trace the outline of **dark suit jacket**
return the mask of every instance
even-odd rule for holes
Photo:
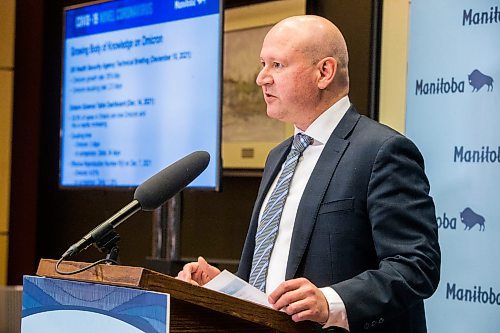
[[[368,332],[401,333],[426,332],[423,299],[429,297],[435,290],[439,281],[440,263],[440,253],[433,200],[429,195],[429,184],[424,172],[423,158],[414,144],[408,139],[391,129],[357,113],[352,105],[327,142],[308,182],[299,205],[292,237],[286,272],[286,279],[305,277],[319,287],[331,286],[341,297],[346,307],[351,332]],[[250,273],[259,213],[265,196],[285,159],[292,142],[290,138],[272,150],[268,156],[237,275],[247,280]]]

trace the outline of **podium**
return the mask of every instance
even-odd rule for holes
[[[303,333],[319,331],[319,326],[311,322],[294,323],[287,314],[243,300],[190,284],[145,268],[114,265],[98,265],[86,271],[72,275],[60,275],[55,270],[56,260],[42,259],[38,265],[37,276],[133,288],[170,294],[170,332],[266,332]],[[72,271],[86,267],[88,263],[66,261],[60,264],[59,269],[63,271]]]

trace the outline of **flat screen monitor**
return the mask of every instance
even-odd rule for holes
[[[207,151],[211,157],[209,167],[188,186],[217,189],[219,185],[220,163],[222,31],[222,6],[220,0],[114,0],[88,3],[64,8],[63,64],[61,110],[60,187],[134,187],[172,163],[194,151]]]

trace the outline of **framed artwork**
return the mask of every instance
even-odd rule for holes
[[[222,119],[223,165],[227,168],[262,168],[269,150],[284,139],[286,134],[286,124],[270,118],[266,115],[266,105],[263,98],[262,90],[255,81],[261,67],[259,59],[260,50],[264,36],[272,26],[259,27],[229,32],[225,34],[224,74],[223,81],[223,115]]]
[[[241,12],[250,8],[237,9],[231,12],[226,11],[226,30],[224,36],[223,99],[222,132],[222,147],[223,167],[227,169],[260,169],[264,167],[265,159],[271,149],[293,133],[293,126],[270,118],[266,115],[266,107],[261,88],[254,82],[261,68],[260,59],[261,46],[265,36],[275,23],[287,16],[305,13],[305,0],[290,0],[288,1],[276,1],[248,7],[256,8],[254,12]]]

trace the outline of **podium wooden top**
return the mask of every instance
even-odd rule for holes
[[[56,260],[42,259],[39,264],[36,275],[40,276],[63,279],[107,284],[167,293],[173,298],[235,317],[283,332],[305,333],[318,331],[311,322],[294,323],[287,314],[250,302],[201,287],[195,286],[163,274],[145,268],[139,267],[112,265],[99,265],[80,273],[72,275],[61,275],[55,271]],[[72,271],[86,267],[88,263],[65,261],[58,266],[61,271]]]

